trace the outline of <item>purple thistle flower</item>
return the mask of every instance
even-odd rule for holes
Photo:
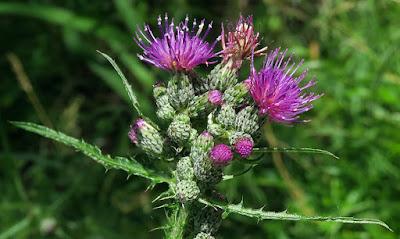
[[[216,105],[221,105],[223,102],[222,96],[223,96],[221,92],[222,91],[216,90],[212,90],[210,91],[209,91],[208,95],[208,99],[211,104]]]
[[[287,50],[280,52],[279,48],[271,52],[267,58],[262,69],[258,72],[255,71],[254,66],[252,66],[250,77],[251,83],[251,87],[250,91],[251,95],[258,107],[260,115],[268,115],[270,119],[277,122],[286,123],[298,122],[299,115],[311,109],[314,106],[310,103],[323,95],[316,95],[312,93],[307,94],[302,91],[316,84],[315,80],[313,79],[303,86],[301,88],[300,83],[305,77],[307,73],[307,70],[303,71],[297,78],[293,76],[297,70],[302,65],[303,60],[293,69],[296,64],[291,62],[291,56],[285,62],[284,60]]]
[[[205,20],[203,19],[198,26],[196,21],[194,18],[192,29],[189,29],[189,18],[187,17],[175,27],[173,19],[169,22],[167,14],[166,13],[163,25],[161,16],[158,17],[158,25],[160,32],[160,36],[156,38],[148,25],[144,24],[144,31],[137,29],[135,42],[143,49],[143,55],[138,54],[139,59],[150,63],[159,68],[174,71],[190,71],[198,65],[204,63],[209,64],[208,60],[216,55],[213,50],[218,38],[212,45],[204,40],[212,27],[212,23],[210,23],[202,36],[200,36],[203,31]]]
[[[247,137],[243,137],[245,138],[240,138],[235,142],[234,147],[235,151],[243,158],[246,158],[250,156],[253,150],[253,148],[254,144],[252,139]]]
[[[233,154],[229,146],[228,146],[224,144],[218,144],[212,148],[210,153],[210,157],[213,163],[218,166],[224,166],[228,164],[232,159],[233,158]]]

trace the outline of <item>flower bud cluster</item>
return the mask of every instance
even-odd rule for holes
[[[280,48],[269,54],[261,70],[257,72],[252,58],[266,54],[266,47],[256,50],[260,44],[259,34],[255,32],[252,17],[245,18],[241,17],[232,31],[225,32],[224,28],[219,38],[212,43],[205,42],[205,38],[212,27],[211,23],[201,38],[205,20],[199,24],[194,20],[193,29],[189,29],[188,18],[176,25],[165,16],[163,25],[161,17],[157,20],[161,33],[158,38],[146,24],[144,31],[139,30],[137,36],[138,45],[145,51],[139,57],[143,60],[159,68],[169,71],[172,75],[169,79],[155,85],[153,91],[157,109],[156,114],[167,126],[162,133],[154,123],[140,119],[136,120],[129,133],[130,140],[152,158],[167,159],[173,158],[177,161],[175,170],[176,180],[174,191],[178,201],[191,207],[201,194],[209,192],[223,179],[223,169],[235,159],[242,160],[251,157],[255,143],[255,138],[266,119],[281,123],[291,123],[296,122],[300,114],[312,108],[311,102],[320,96],[312,94],[304,94],[303,90],[312,86],[315,82],[311,81],[304,86],[299,85],[306,74],[306,70],[299,77],[293,77],[299,65],[291,64],[291,58],[284,60],[286,52],[280,52]],[[194,229],[197,233],[195,238],[212,238],[219,225],[221,216],[220,212],[212,208],[203,208],[194,218]],[[214,63],[210,59],[217,56],[223,59],[205,76],[200,76],[193,70],[197,65]],[[250,74],[247,79],[239,79],[238,74],[244,60],[251,60]],[[218,40],[222,40],[222,52],[213,54],[213,49]]]

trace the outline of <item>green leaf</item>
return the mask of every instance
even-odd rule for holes
[[[85,141],[74,138],[54,130],[41,125],[36,124],[27,122],[10,122],[15,126],[42,136],[56,141],[72,147],[101,164],[107,169],[113,168],[118,169],[125,171],[130,175],[134,175],[142,177],[149,179],[154,183],[170,182],[170,179],[163,176],[159,175],[153,171],[145,168],[139,163],[133,159],[128,159],[124,157],[118,157],[112,158],[111,156],[102,154],[101,150],[97,147],[87,143]]]
[[[382,226],[391,231],[393,230],[385,223],[379,220],[375,219],[362,218],[346,217],[333,217],[311,216],[303,216],[295,214],[290,214],[285,211],[283,212],[278,212],[264,211],[263,208],[258,209],[254,209],[248,208],[243,207],[243,200],[238,204],[230,204],[224,205],[210,202],[204,199],[199,199],[199,202],[209,206],[215,207],[224,210],[224,215],[226,216],[232,213],[238,214],[259,220],[275,220],[298,221],[323,221],[344,223],[355,224],[374,224]]]
[[[143,116],[143,114],[140,109],[139,107],[139,103],[136,96],[133,91],[131,86],[125,76],[120,69],[113,59],[106,54],[101,52],[102,51],[96,51],[99,53],[108,60],[113,67],[121,78],[124,85],[125,89],[132,104],[137,113],[141,116]]]
[[[262,153],[275,152],[294,153],[305,153],[318,154],[322,154],[330,156],[336,159],[339,159],[339,157],[328,151],[319,149],[309,148],[286,147],[285,147],[267,147],[263,148],[254,148],[253,152],[256,153]]]

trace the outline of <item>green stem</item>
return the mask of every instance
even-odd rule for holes
[[[168,225],[166,228],[166,233],[165,238],[168,239],[183,239],[186,223],[186,221],[188,213],[188,209],[183,207],[181,206],[183,205],[178,204],[173,210],[173,212],[169,219]]]

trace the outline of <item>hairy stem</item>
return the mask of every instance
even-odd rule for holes
[[[166,233],[165,238],[168,239],[183,239],[186,223],[186,221],[188,213],[188,209],[179,204],[173,209],[172,215],[169,218],[168,222],[168,226],[166,228]]]

